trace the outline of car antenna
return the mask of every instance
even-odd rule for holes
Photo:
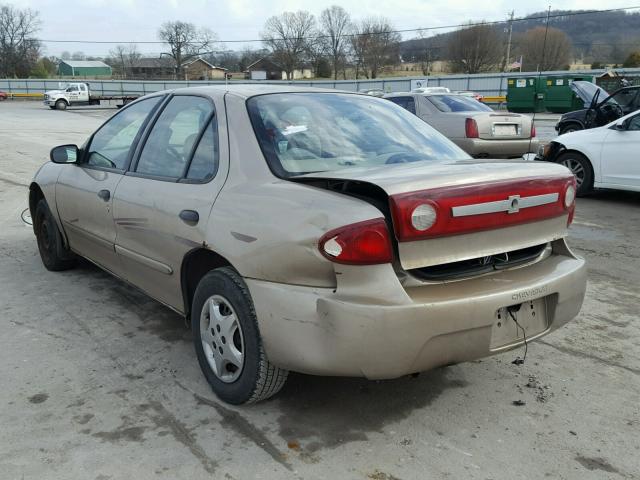
[[[545,29],[545,33],[543,43],[543,50],[540,64],[538,70],[538,78],[536,84],[539,85],[542,74],[542,69],[544,66],[547,39],[549,26],[549,22],[551,9],[551,5],[549,5],[547,13]],[[536,110],[535,105],[533,114],[531,132],[535,126]],[[528,152],[531,153],[531,145],[533,138],[530,132],[530,138],[528,148]]]

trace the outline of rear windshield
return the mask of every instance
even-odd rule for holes
[[[276,175],[284,177],[308,173],[352,168],[421,161],[438,162],[470,158],[462,150],[424,122],[400,107],[386,100],[361,95],[330,93],[285,93],[259,96],[249,99],[247,103],[252,123],[263,152],[272,170]]]
[[[493,110],[484,104],[470,97],[461,95],[433,95],[426,98],[439,110],[443,112],[463,112],[486,111],[490,112]]]

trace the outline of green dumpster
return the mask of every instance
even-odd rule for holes
[[[544,112],[545,110],[546,77],[540,76],[533,76],[531,77],[520,77],[508,78],[507,91],[507,107],[510,112]]]
[[[584,108],[583,101],[575,95],[570,86],[573,81],[584,81],[593,82],[593,76],[576,75],[572,76],[551,76],[546,78],[546,86],[545,105],[547,111],[555,113],[564,113]]]

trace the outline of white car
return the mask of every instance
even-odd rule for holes
[[[451,93],[450,89],[446,87],[419,87],[421,88],[416,88],[411,91],[411,93],[432,94],[442,94]]]
[[[576,178],[578,187],[577,196],[586,195],[595,188],[601,188],[640,191],[640,109],[602,127],[572,132],[561,135],[548,144],[542,147],[536,159],[563,164],[573,172]]]

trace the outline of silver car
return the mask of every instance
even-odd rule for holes
[[[467,361],[518,347],[565,324],[579,312],[585,292],[585,264],[568,249],[565,239],[574,212],[575,178],[563,165],[524,162],[496,163],[474,160],[425,123],[387,100],[353,93],[286,87],[248,85],[191,88],[156,93],[125,106],[80,146],[65,145],[55,148],[30,185],[29,204],[41,259],[48,270],[71,269],[80,255],[190,319],[196,354],[204,375],[219,398],[237,405],[273,396],[283,386],[289,370],[318,375],[362,376],[373,379],[392,378],[453,363]]]
[[[536,152],[539,144],[531,117],[514,113],[498,112],[468,96],[455,93],[412,93],[390,93],[384,97],[401,106],[426,122],[444,135],[473,157],[480,158],[518,158],[527,153]]]

